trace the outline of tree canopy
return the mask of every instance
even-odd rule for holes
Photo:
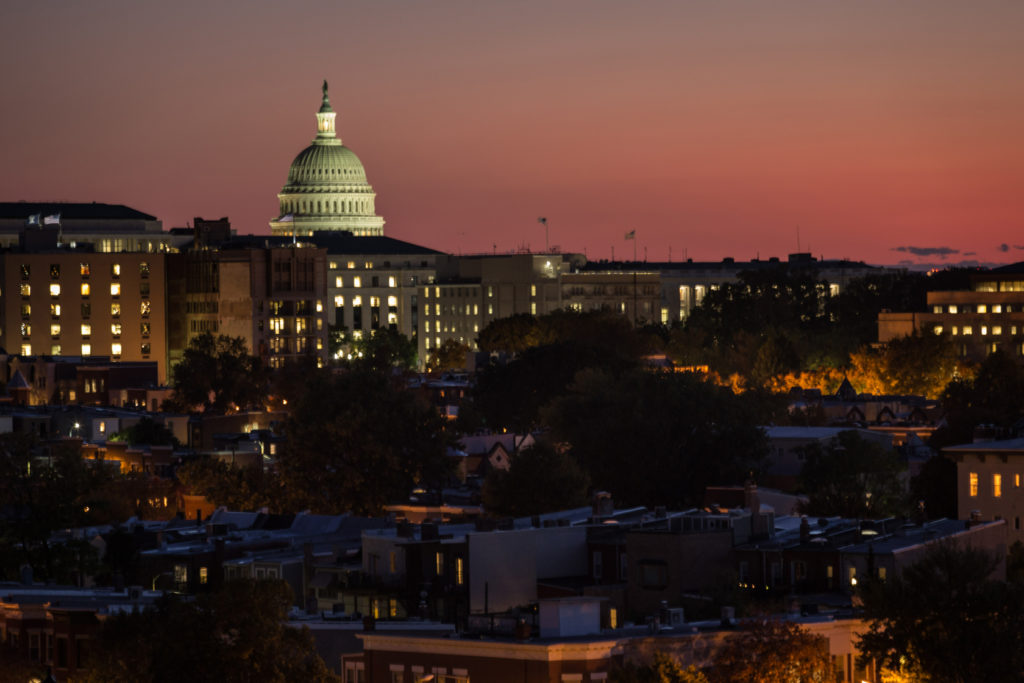
[[[929,683],[966,683],[976,681],[1015,680],[1024,669],[1024,588],[1019,584],[997,580],[993,575],[998,563],[995,557],[983,551],[940,543],[932,546],[922,559],[884,582],[877,579],[864,583],[862,594],[867,631],[861,634],[860,649],[865,658],[872,658],[895,672],[908,672]]]
[[[799,625],[787,621],[764,619],[745,623],[735,635],[729,637],[721,649],[716,653],[712,667],[707,672],[711,683],[826,683],[833,675],[825,637],[812,634]]]
[[[595,487],[613,492],[616,499],[639,505],[692,505],[702,501],[705,486],[743,479],[758,468],[767,451],[765,435],[757,425],[761,422],[760,406],[752,396],[738,396],[695,375],[657,373],[641,370],[613,374],[592,368],[579,373],[566,394],[554,399],[542,413],[554,439],[571,445],[570,452],[590,475]]]
[[[841,431],[830,444],[812,443],[802,449],[803,464],[800,477],[802,488],[810,496],[804,512],[812,515],[831,516],[835,515],[852,518],[874,518],[890,516],[902,511],[907,506],[899,476],[905,466],[895,451],[884,447],[874,441],[867,440],[854,430]]]
[[[446,478],[450,468],[446,453],[454,438],[436,409],[422,396],[393,381],[390,376],[366,367],[355,367],[341,372],[321,372],[310,376],[305,394],[294,403],[285,426],[288,443],[277,464],[282,486],[292,509],[308,508],[321,513],[353,512],[357,514],[377,514],[385,504],[404,499],[416,483],[432,485]]]
[[[588,500],[589,478],[572,457],[561,448],[542,440],[514,455],[509,471],[493,469],[485,480],[481,494],[485,510],[491,515],[520,517],[545,513],[585,505]]]
[[[168,407],[178,410],[186,410],[201,406],[204,410],[222,412],[234,407],[243,408],[260,403],[264,395],[266,374],[261,361],[256,357],[249,355],[244,338],[216,335],[207,332],[193,338],[184,352],[182,358],[172,369],[174,396]]]
[[[106,619],[93,648],[87,682],[130,681],[144,683],[175,683],[182,680],[194,680],[199,671],[203,680],[245,683],[258,680],[273,683],[300,681],[331,683],[338,681],[316,652],[310,631],[287,627],[284,623],[292,598],[291,591],[283,581],[258,581],[236,580],[227,582],[221,592],[198,596],[193,602],[169,595],[143,612],[119,613]]]

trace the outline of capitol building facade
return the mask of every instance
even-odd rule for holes
[[[317,134],[311,144],[299,153],[291,164],[286,183],[279,194],[279,216],[269,222],[274,236],[310,236],[316,231],[346,232],[356,236],[383,236],[384,219],[375,213],[375,192],[367,180],[364,167],[354,152],[343,144],[336,131],[336,114],[329,103],[327,83],[324,80],[322,103],[317,115]]]

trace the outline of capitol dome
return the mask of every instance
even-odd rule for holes
[[[337,136],[335,128],[335,113],[330,106],[326,80],[323,85],[322,104],[317,114],[317,135],[310,145],[297,155],[290,167],[286,184],[278,195],[280,211],[279,216],[270,222],[272,235],[309,235],[316,231],[343,231],[358,235],[383,235],[384,218],[375,215],[375,192],[367,180],[365,170],[359,158]]]

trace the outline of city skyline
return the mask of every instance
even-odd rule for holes
[[[155,214],[169,229],[196,217],[228,217],[241,233],[267,234],[291,159],[313,138],[321,79],[329,80],[341,139],[363,160],[388,235],[456,253],[545,247],[545,216],[551,245],[597,258],[645,256],[652,261],[769,258],[797,251],[877,263],[1002,263],[1022,260],[1024,217],[1024,135],[1018,123],[1024,110],[1024,87],[1012,66],[1021,62],[1024,7],[996,2],[967,6],[951,2],[837,5],[782,1],[763,6],[651,2],[632,7],[611,3],[486,5],[464,2],[416,5],[308,2],[285,6],[231,2],[146,6],[114,0],[88,4],[22,4],[4,9],[0,142],[7,162],[0,174],[3,200],[115,202]]]

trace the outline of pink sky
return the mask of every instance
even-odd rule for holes
[[[0,200],[102,201],[126,204],[158,216],[168,228],[198,217],[228,216],[240,232],[267,233],[290,161],[314,137],[321,79],[328,79],[341,137],[364,161],[388,235],[457,253],[545,246],[537,216],[548,216],[552,244],[596,258],[632,255],[623,233],[635,229],[640,255],[707,260],[781,256],[800,248],[828,258],[850,257],[872,263],[1024,260],[1024,187],[1024,3],[1014,1],[716,2],[697,1],[421,2],[274,2],[267,0],[192,2],[12,0],[0,8]],[[945,248],[946,258],[913,252]]]

